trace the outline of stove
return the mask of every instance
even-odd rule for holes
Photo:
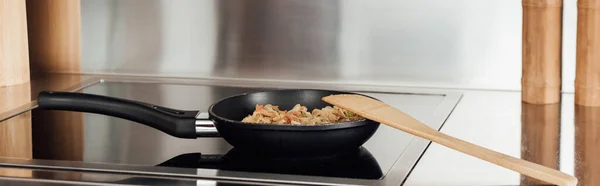
[[[75,165],[79,169],[103,169],[107,171],[129,171],[163,173],[167,175],[191,176],[205,179],[228,180],[246,180],[269,183],[291,183],[327,185],[345,184],[358,185],[401,185],[430,142],[382,124],[372,138],[359,148],[331,156],[325,157],[295,158],[267,158],[238,151],[221,138],[180,139],[141,124],[118,118],[96,114],[60,111],[47,111],[34,109],[31,111],[34,133],[33,148],[35,164],[67,168]],[[206,111],[211,104],[225,97],[237,94],[285,87],[252,86],[243,84],[182,83],[163,81],[134,81],[102,79],[75,90],[81,92],[135,100],[178,109]],[[461,94],[453,92],[431,92],[413,89],[383,88],[369,88],[353,89],[351,87],[314,85],[309,88],[327,88],[357,92],[375,97],[409,114],[436,129],[440,129],[444,122],[460,99]],[[9,165],[11,161],[1,160],[0,164]]]

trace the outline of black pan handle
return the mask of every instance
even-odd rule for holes
[[[123,99],[92,94],[68,92],[54,92],[44,91],[39,93],[37,101],[40,109],[49,110],[59,110],[83,112],[93,113],[107,115],[129,120],[152,127],[173,136],[181,138],[196,138],[195,124],[197,111],[185,111],[162,107],[146,103]]]

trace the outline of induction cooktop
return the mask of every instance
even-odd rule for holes
[[[40,160],[64,160],[77,162],[122,165],[142,167],[158,167],[176,168],[192,171],[195,175],[210,178],[243,180],[248,179],[267,181],[272,180],[281,180],[330,184],[345,182],[385,185],[400,185],[426,149],[430,142],[382,124],[375,134],[362,147],[330,157],[276,159],[257,156],[238,151],[221,138],[180,139],[141,124],[119,118],[96,114],[62,111],[52,111],[33,109],[31,113],[34,133],[33,146],[34,158]],[[182,83],[142,81],[100,80],[76,91],[85,93],[102,95],[135,100],[178,109],[206,111],[211,104],[225,97],[236,94],[273,89],[257,86],[214,84],[190,84]],[[434,128],[439,130],[460,99],[461,93],[456,93],[419,91],[414,89],[406,90],[395,88],[372,88],[352,89],[352,87],[332,86],[319,88],[337,89],[356,92],[375,97],[409,114]]]

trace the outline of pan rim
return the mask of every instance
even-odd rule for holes
[[[242,128],[254,129],[258,129],[265,130],[263,129],[280,130],[298,130],[305,131],[338,129],[358,127],[368,124],[376,124],[378,125],[381,124],[375,121],[364,118],[359,120],[352,121],[331,123],[323,124],[309,125],[303,124],[271,124],[257,123],[243,122],[222,117],[214,113],[213,108],[218,104],[226,100],[231,99],[236,97],[247,96],[253,94],[267,93],[271,92],[290,91],[314,91],[335,92],[338,94],[355,94],[365,96],[377,100],[379,99],[366,95],[352,92],[335,90],[321,89],[306,89],[294,88],[292,89],[285,89],[265,90],[250,92],[242,93],[222,98],[209,106],[208,111],[210,119],[212,120],[216,119],[220,121],[216,122],[214,121],[215,125],[228,124],[235,125]],[[218,122],[223,121],[225,122]]]

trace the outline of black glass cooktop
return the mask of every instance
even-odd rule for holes
[[[96,114],[62,111],[47,111],[35,109],[32,112],[34,158],[41,159],[81,161],[85,162],[174,167],[227,171],[251,172],[345,178],[368,179],[381,179],[393,169],[404,170],[396,174],[407,174],[425,148],[425,144],[409,148],[416,137],[382,124],[377,131],[361,148],[327,157],[299,158],[267,158],[239,151],[233,148],[222,138],[183,139],[174,137],[144,125],[118,118]],[[101,82],[86,88],[81,92],[131,99],[177,109],[206,111],[211,104],[225,97],[241,93],[258,91],[263,89],[217,86],[150,83]],[[398,108],[438,129],[451,110],[439,110],[443,107],[454,106],[455,102],[447,103],[445,95],[405,93],[382,93],[360,92],[379,99]]]
[[[234,148],[224,155],[214,155],[198,153],[191,153],[179,155],[158,165],[160,166],[180,167],[193,168],[201,168],[238,171],[254,172],[288,174],[338,177],[343,177],[365,179],[380,179],[383,175],[382,171],[377,161],[369,151],[363,147],[350,151],[325,157],[317,157],[303,158],[299,157],[289,158],[276,158],[246,153]]]

